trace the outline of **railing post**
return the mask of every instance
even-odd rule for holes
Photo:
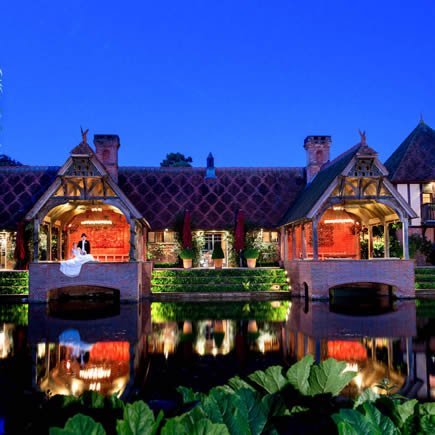
[[[305,259],[306,259],[307,255],[306,250],[306,239],[305,224],[302,224],[301,230],[302,234],[301,240],[302,242],[302,258]]]
[[[405,218],[402,220],[403,240],[403,255],[404,259],[409,260],[409,254],[408,235],[408,220],[409,219]]]
[[[312,221],[312,235],[313,255],[313,260],[318,260],[318,222],[316,218],[315,217]]]
[[[38,263],[39,259],[39,229],[40,225],[39,223],[39,219],[35,217],[34,222],[33,241],[33,261]]]

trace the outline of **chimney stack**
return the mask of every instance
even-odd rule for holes
[[[312,180],[320,170],[323,165],[330,160],[330,154],[331,136],[307,136],[304,142],[304,147],[306,151],[307,155],[307,165],[306,169],[307,173],[307,183],[310,183]]]
[[[104,165],[108,172],[116,183],[118,182],[118,150],[120,146],[120,141],[118,135],[94,135],[94,144],[96,149],[96,153],[97,157],[103,165]]]

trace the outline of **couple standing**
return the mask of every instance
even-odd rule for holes
[[[72,277],[78,276],[80,273],[82,264],[92,261],[96,261],[92,255],[90,255],[90,243],[86,239],[86,235],[84,232],[81,237],[81,241],[77,243],[74,241],[72,249],[73,258],[65,261],[62,261],[60,265],[60,271],[67,276]]]

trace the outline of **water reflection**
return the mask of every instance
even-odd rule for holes
[[[0,309],[3,321],[0,325],[0,357],[5,361],[16,361],[21,354],[20,373],[3,363],[0,370],[1,378],[9,377],[15,388],[23,388],[23,369],[31,376],[31,387],[53,394],[79,394],[88,390],[117,395],[124,398],[139,397],[149,400],[175,398],[175,387],[181,384],[203,391],[223,383],[236,374],[243,376],[274,364],[289,364],[310,353],[318,362],[330,357],[347,362],[349,370],[356,370],[359,374],[347,390],[347,394],[353,395],[366,388],[372,388],[386,377],[405,393],[427,399],[435,400],[435,363],[434,310],[427,310],[417,317],[415,301],[400,301],[391,306],[391,310],[382,314],[367,310],[368,315],[349,315],[343,306],[331,308],[328,303],[319,302],[306,304],[301,300],[268,302],[182,303],[147,303],[104,308],[98,307],[99,315],[91,316],[92,308],[83,306],[76,314],[71,308],[39,305],[30,305],[27,319],[23,312],[23,306],[16,306],[16,312],[10,307]],[[23,349],[29,349],[29,360],[24,357]]]
[[[367,388],[372,388],[376,391],[376,385],[381,383],[384,378],[388,378],[391,383],[397,386],[395,391],[402,387],[402,392],[406,394],[410,388],[414,386],[416,381],[413,364],[414,359],[412,351],[412,338],[417,335],[416,324],[416,310],[414,301],[399,301],[395,303],[390,311],[381,315],[373,314],[373,310],[368,310],[369,315],[363,316],[361,311],[355,316],[334,312],[330,308],[328,304],[316,302],[311,303],[308,311],[302,302],[296,301],[292,304],[291,316],[286,328],[290,344],[290,354],[299,360],[308,353],[314,356],[315,360],[319,362],[331,357],[341,361],[345,361],[349,370],[357,371],[357,375],[344,393],[353,396]],[[345,307],[341,306],[341,311],[346,312]]]

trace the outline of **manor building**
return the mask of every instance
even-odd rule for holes
[[[15,263],[57,262],[68,258],[73,243],[85,232],[92,244],[92,254],[100,263],[151,262],[155,265],[177,262],[178,256],[177,235],[184,216],[189,211],[194,242],[200,253],[197,266],[212,267],[211,253],[218,242],[225,252],[225,267],[237,265],[233,247],[236,218],[242,211],[245,221],[246,237],[262,248],[262,264],[282,264],[293,274],[291,264],[335,260],[355,261],[377,257],[374,228],[379,227],[384,236],[383,258],[398,257],[408,259],[408,227],[434,239],[435,132],[422,122],[384,164],[379,161],[377,152],[366,144],[365,134],[361,132],[361,141],[340,156],[330,160],[331,136],[308,136],[304,142],[307,158],[307,167],[291,167],[223,168],[215,167],[213,155],[208,155],[206,167],[118,167],[119,136],[115,135],[94,135],[94,150],[83,135],[82,143],[73,148],[63,167],[10,166],[0,167],[0,191],[1,268],[13,268]],[[391,225],[401,223],[402,252],[389,253]],[[15,243],[17,229],[20,243]]]

